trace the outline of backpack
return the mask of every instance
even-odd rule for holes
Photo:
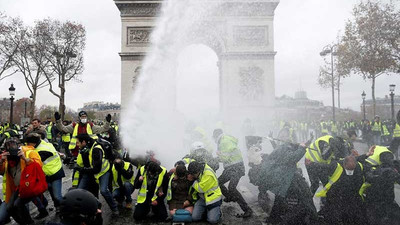
[[[20,181],[19,190],[19,194],[20,198],[31,198],[39,195],[43,193],[47,190],[48,186],[47,184],[45,175],[42,168],[39,163],[35,162],[32,162],[28,165],[26,165],[25,169],[22,171]]]
[[[192,217],[189,211],[188,211],[184,209],[177,209],[174,215],[173,216],[173,222],[192,222]]]
[[[115,159],[115,154],[114,156],[113,148],[112,144],[108,141],[100,137],[96,140],[97,145],[98,144],[101,145],[102,149],[104,150],[105,156],[106,159],[112,161]]]

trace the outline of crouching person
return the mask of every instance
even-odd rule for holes
[[[168,185],[167,198],[169,209],[170,215],[173,216],[178,209],[183,209],[187,210],[191,214],[193,211],[193,203],[192,205],[193,199],[191,193],[190,195],[191,184],[194,182],[187,179],[187,171],[185,165],[183,161],[179,161],[175,166],[175,172],[171,174]]]
[[[135,189],[140,189],[137,198],[137,204],[134,211],[133,218],[138,221],[145,219],[151,208],[157,220],[161,221],[165,221],[168,216],[166,208],[164,201],[166,195],[163,191],[168,189],[168,177],[167,172],[165,168],[150,160],[146,165],[141,167],[138,174],[135,179]]]
[[[20,198],[19,192],[19,188],[21,176],[27,165],[30,165],[32,163],[38,163],[41,167],[42,165],[39,154],[35,151],[33,147],[27,146],[23,146],[19,151],[19,146],[18,139],[8,139],[5,144],[5,151],[1,154],[0,165],[0,174],[3,174],[3,195],[5,198],[7,213],[13,217],[18,224],[34,224],[26,204],[33,200],[30,198]]]
[[[188,169],[188,180],[195,180],[192,186],[199,197],[194,206],[192,217],[192,221],[199,221],[206,216],[208,222],[214,224],[218,223],[220,221],[221,213],[220,207],[222,203],[222,195],[217,178],[214,171],[206,164],[194,161],[189,164]]]
[[[130,209],[132,209],[132,198],[131,196],[134,190],[134,185],[133,187],[134,179],[133,173],[134,175],[133,167],[130,163],[126,162],[119,158],[118,158],[114,160],[112,171],[113,180],[112,181],[113,193],[112,193],[114,198],[115,198],[121,205],[125,198],[126,203],[125,208]]]

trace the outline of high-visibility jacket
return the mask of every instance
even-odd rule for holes
[[[344,170],[344,169],[340,163],[337,163],[337,166],[334,172],[329,178],[329,179],[328,183],[324,186],[322,188],[316,195],[316,197],[326,197],[327,194],[331,187],[338,181],[342,174]],[[363,166],[362,164],[358,162],[359,167],[360,165],[361,171],[363,171]],[[361,187],[360,188],[361,190]],[[360,192],[359,193],[360,195]]]
[[[67,143],[71,141],[71,134],[67,133],[66,134],[62,134],[62,138],[61,136],[62,139],[62,142]]]
[[[194,188],[195,192],[201,194],[200,196],[204,195],[204,198],[206,205],[210,205],[215,203],[221,200],[222,198],[222,193],[220,188],[219,185],[217,177],[214,171],[206,164],[205,165],[203,172],[200,174],[198,179],[194,181],[193,185],[191,186]]]
[[[43,162],[43,166],[42,168],[46,176],[50,176],[53,175],[59,171],[62,167],[62,162],[60,157],[58,153],[54,147],[51,143],[48,143],[42,140],[35,150],[38,151],[38,152],[40,156],[40,152],[49,152],[53,155],[44,161]]]
[[[115,168],[115,166],[112,166],[112,172],[113,176],[112,185],[113,191],[118,188],[120,188],[119,184],[118,183],[118,172]],[[133,186],[134,182],[134,177],[133,175],[130,179],[126,179],[122,174],[121,176],[121,180],[123,184],[126,182],[128,182],[132,184]],[[131,165],[130,163],[126,162],[124,162],[124,170],[129,170],[129,168]]]
[[[2,126],[0,126],[0,134],[3,134],[4,130],[4,127]]]
[[[52,131],[53,123],[51,122],[47,125],[46,130],[46,138],[49,140],[53,139],[52,138]]]
[[[382,126],[382,134],[380,135],[385,136],[389,136],[390,134],[390,132],[388,130],[386,125],[384,123]]]
[[[319,146],[319,142],[321,141],[325,142],[329,145],[331,137],[332,139],[333,137],[329,135],[326,135],[319,138],[314,142],[310,144],[309,148],[306,149],[306,151],[305,158],[313,162],[316,162],[329,164],[331,160],[333,157],[333,152],[331,155],[327,160],[325,160],[322,158],[322,154],[321,150]]]
[[[376,146],[374,150],[374,153],[366,159],[364,160],[373,166],[377,166],[381,165],[380,156],[382,153],[387,152],[392,153],[389,149],[383,146]]]
[[[382,128],[381,122],[374,122],[373,126],[371,128],[372,131],[375,132],[381,132],[381,126]]]
[[[331,128],[331,132],[334,133],[338,133],[338,129],[336,124],[334,123],[332,123]]]
[[[223,135],[220,139],[218,145],[219,158],[222,162],[224,166],[225,167],[236,164],[237,163],[243,162],[243,160],[241,152],[239,148],[238,147],[238,140],[234,137],[227,135]]]
[[[147,172],[145,172],[145,168],[144,166],[140,168],[138,176],[143,176],[143,181],[137,197],[137,203],[144,203],[146,199],[147,195]],[[155,190],[154,189],[154,194],[151,200],[151,201],[155,201],[157,198],[157,193],[158,189],[162,186],[163,178],[167,171],[165,167],[159,166],[162,168],[162,172],[158,175],[158,178]]]
[[[7,137],[5,138],[15,137],[13,136],[18,136],[19,135],[17,130],[8,130],[4,132],[4,135]]]
[[[324,134],[328,134],[328,130],[326,126],[326,123],[325,122],[321,122],[320,124],[321,128],[321,133]]]
[[[69,148],[70,150],[75,149],[77,140],[78,130],[79,124],[77,123],[74,128],[71,140],[70,141]],[[86,126],[86,131],[88,135],[93,135],[92,128],[91,130],[91,126],[88,122]]]
[[[99,178],[103,175],[108,172],[110,168],[110,164],[108,160],[105,157],[105,153],[100,144],[94,143],[89,151],[89,159],[90,167],[92,168],[93,166],[92,161],[93,163],[93,158],[92,156],[94,147],[95,148],[101,149],[102,153],[102,164],[100,172],[94,175],[96,182],[99,183]],[[73,176],[72,186],[77,186],[79,182],[79,178],[80,176],[79,171],[75,171],[74,175]],[[78,166],[83,168],[84,166],[82,156],[79,152],[76,162]]]
[[[168,185],[167,197],[167,201],[170,201],[172,198],[172,180],[174,179],[175,175],[175,173],[173,173],[170,177]]]
[[[400,137],[400,126],[397,122],[393,131],[393,137],[395,138],[396,137]]]

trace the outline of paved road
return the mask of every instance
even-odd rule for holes
[[[236,203],[224,203],[222,207],[223,217],[223,222],[220,224],[228,225],[232,224],[251,225],[261,225],[265,221],[266,215],[258,205],[257,200],[258,191],[256,187],[250,184],[247,177],[243,177],[240,182],[238,188],[255,213],[253,217],[246,219],[236,218],[235,215],[242,212]],[[111,212],[109,208],[102,197],[99,198],[103,204],[103,212],[104,224],[116,225],[129,224],[133,224],[132,211],[121,208],[119,217],[112,217]],[[48,210],[49,208],[50,215],[46,218],[40,221],[36,221],[36,224],[44,224],[49,221],[57,221],[59,220],[54,211],[51,200],[50,200]],[[65,168],[67,178],[63,180],[63,193],[66,193],[68,188],[71,186],[71,169]],[[360,153],[365,153],[367,150],[367,146],[361,143],[356,143],[355,146]],[[396,195],[396,201],[400,204],[400,186],[396,185],[395,191]],[[170,223],[157,223],[150,220],[142,223],[134,223],[137,224],[172,224]],[[34,217],[38,213],[35,206],[31,205],[32,215]],[[304,165],[304,160],[301,160],[300,163],[303,170],[303,174],[307,175]],[[319,199],[315,197],[314,201],[318,207],[319,205]],[[136,197],[137,193],[137,189],[134,194]],[[206,223],[197,223],[200,224],[208,224]],[[49,199],[51,198],[46,194]]]

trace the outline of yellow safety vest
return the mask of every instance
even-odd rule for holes
[[[400,137],[400,126],[397,122],[393,131],[393,137],[395,138],[396,137]]]
[[[379,122],[374,122],[374,124],[371,129],[372,131],[377,132],[381,132],[381,123]]]
[[[72,138],[70,141],[69,148],[70,150],[75,149],[77,140],[78,130],[79,124],[76,124],[73,131]],[[86,127],[86,131],[88,135],[93,135],[93,133],[91,127],[89,123],[87,123]]]
[[[60,157],[58,153],[55,149],[53,145],[42,140],[35,150],[39,153],[42,151],[45,152],[49,152],[53,155],[52,156],[43,161],[43,166],[42,168],[46,176],[50,176],[53,175],[59,171],[62,167],[62,162]]]
[[[52,132],[51,132],[53,124],[51,121],[47,126],[46,129],[46,138],[49,140],[53,139],[52,138]]]
[[[327,192],[328,192],[333,185],[333,184],[337,182],[341,176],[343,172],[343,167],[339,164],[341,163],[337,163],[337,166],[333,174],[329,178],[329,180],[327,184],[323,187],[322,188],[316,195],[316,197],[326,197]],[[358,162],[361,168],[361,171],[363,171],[363,166],[362,164]]]
[[[139,176],[143,176],[143,181],[137,197],[137,203],[144,203],[146,199],[147,195],[147,171],[145,174],[144,168],[145,170],[144,166],[140,168],[140,174],[137,175]],[[159,166],[162,168],[162,172],[158,175],[158,178],[155,190],[154,189],[154,194],[151,200],[151,201],[155,201],[157,198],[157,192],[160,187],[161,187],[163,180],[163,178],[166,173],[166,168]]]
[[[374,153],[366,159],[364,160],[373,166],[377,166],[381,165],[380,156],[381,154],[385,152],[389,152],[392,153],[389,149],[383,146],[376,146],[374,150]]]
[[[167,197],[167,201],[171,200],[172,198],[172,186],[171,188],[172,181],[175,176],[175,173],[173,173],[170,178],[169,181],[168,186]]]
[[[386,125],[382,125],[382,129],[383,133],[382,131],[382,136],[389,136],[390,134],[388,130]]]
[[[328,129],[326,127],[326,123],[325,122],[321,122],[320,124],[321,128],[321,133],[324,134],[328,134]]]
[[[67,134],[63,134],[62,137],[62,142],[68,143],[68,141],[69,143],[71,139],[71,135],[68,133]]]
[[[214,172],[206,163],[203,171],[198,179],[199,180],[195,180],[192,186],[197,193],[204,194],[205,201],[206,205],[210,205],[219,201],[222,199],[222,194],[221,190],[219,186],[218,180]]]
[[[102,166],[100,172],[94,175],[95,178],[97,183],[99,183],[99,178],[103,175],[108,172],[110,168],[110,164],[108,160],[105,157],[105,153],[100,144],[94,143],[90,150],[89,151],[89,159],[91,169],[92,167],[92,160],[93,160],[92,156],[93,150],[95,147],[101,149],[103,155],[102,160]],[[77,186],[79,182],[79,178],[80,176],[79,171],[75,171],[75,172],[73,175],[72,186]],[[84,166],[82,156],[79,152],[76,162],[78,166],[83,168]]]
[[[314,143],[310,144],[309,148],[306,149],[306,151],[305,158],[313,162],[316,162],[329,164],[332,158],[333,158],[333,154],[326,160],[323,159],[322,156],[321,150],[319,146],[319,142],[322,141],[326,142],[329,145],[331,137],[332,139],[333,137],[329,135],[325,135],[317,139]]]
[[[119,188],[118,179],[118,172],[115,168],[115,166],[112,166],[113,181],[112,183],[113,191],[118,188]],[[121,175],[122,184],[123,183],[128,182],[132,184],[133,186],[134,182],[134,176],[133,176],[129,179],[127,179],[123,176]],[[124,162],[124,169],[127,170],[129,169],[130,165],[130,163],[126,162]]]
[[[235,138],[231,136],[227,135],[223,135],[220,140],[218,146],[218,152],[220,153],[219,158],[223,163],[224,167],[225,167],[239,163],[243,161],[242,155],[240,150],[237,145],[238,140]]]

